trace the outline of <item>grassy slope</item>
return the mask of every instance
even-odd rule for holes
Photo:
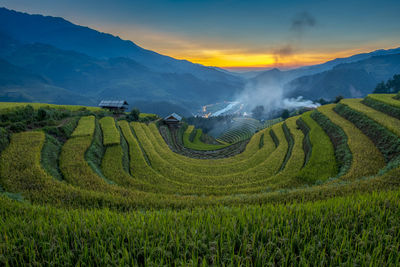
[[[66,109],[74,111],[79,110],[85,108],[91,111],[99,111],[102,109],[98,107],[85,106],[73,105],[58,105],[54,104],[38,103],[33,103],[13,102],[0,102],[0,112],[4,112],[13,108],[18,107],[23,107],[29,105],[31,105],[33,108],[38,109],[42,107],[49,107],[53,108]]]
[[[400,108],[400,102],[399,100],[394,98],[396,95],[394,94],[369,94],[368,97],[386,104],[392,106]]]
[[[348,138],[348,144],[353,157],[351,166],[349,170],[341,179],[355,179],[358,177],[373,175],[377,173],[385,164],[383,156],[377,148],[370,139],[366,136],[356,127],[350,122],[346,120],[335,112],[333,110],[334,105],[327,105],[319,108],[318,110],[324,114],[335,124],[341,127],[347,136]]]
[[[347,174],[350,181],[291,190],[246,194],[217,198],[202,196],[183,197],[176,195],[138,193],[134,191],[135,186],[146,188],[173,185],[180,189],[180,183],[173,183],[150,168],[154,164],[163,164],[163,160],[156,157],[155,151],[169,157],[166,149],[150,126],[134,123],[141,143],[154,161],[148,166],[127,123],[119,123],[130,148],[132,177],[127,173],[122,179],[143,179],[142,174],[153,181],[127,183],[133,190],[125,190],[108,184],[94,174],[84,160],[85,149],[90,145],[94,130],[93,116],[82,119],[71,139],[64,145],[61,157],[61,168],[67,181],[72,182],[76,187],[52,179],[40,166],[40,152],[45,138],[42,132],[27,132],[13,135],[10,146],[0,155],[0,182],[16,192],[24,192],[30,201],[48,205],[42,206],[14,202],[0,196],[0,264],[5,265],[42,264],[67,265],[124,265],[160,265],[164,264],[189,265],[259,265],[263,264],[286,265],[397,265],[400,261],[398,250],[400,246],[400,220],[399,203],[400,167],[374,177],[356,179],[357,174],[373,174],[383,165],[383,159],[378,150],[364,145],[374,146],[360,130],[330,109],[319,108],[329,119],[343,129],[348,138],[348,144],[353,154],[353,163]],[[302,117],[311,129],[310,138],[313,148],[310,160],[300,173],[307,180],[319,175],[330,177],[337,173],[333,148],[322,128],[306,113]],[[290,176],[293,169],[300,169],[304,158],[301,149],[302,132],[296,127],[295,118],[290,118],[286,123],[293,139],[291,154],[281,172],[271,177],[273,184],[283,183]],[[289,149],[281,123],[272,127],[279,139],[279,145],[259,167],[272,175],[281,168]],[[398,120],[367,107],[355,100],[341,101],[359,111],[400,136]],[[116,172],[124,171],[121,161],[112,161],[114,157],[123,157],[119,144],[111,144],[105,152],[110,151],[108,159]],[[124,210],[134,206],[152,208],[168,207],[172,209],[124,213],[95,208],[107,207]],[[253,139],[254,151],[247,157],[256,157],[272,140],[259,147],[260,137],[272,139],[267,132],[260,132]],[[220,162],[230,165],[245,160],[242,156]],[[149,172],[136,173],[138,159]],[[56,208],[52,205],[67,208],[73,207],[92,208],[92,210]],[[196,160],[187,159],[186,165],[196,167]],[[268,202],[285,203],[294,201],[302,203],[272,205]],[[183,188],[194,193],[201,186]],[[193,209],[174,210],[174,207],[187,207],[198,206]],[[223,204],[209,209],[199,206]],[[163,173],[171,173],[175,168],[165,170],[158,168]],[[386,192],[370,193],[377,190],[390,190]],[[245,172],[251,175],[260,175],[255,172]],[[369,192],[361,196],[357,192]]]

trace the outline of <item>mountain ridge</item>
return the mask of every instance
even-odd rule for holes
[[[236,81],[240,79],[232,74],[220,71],[213,68],[190,62],[186,60],[180,60],[145,49],[128,40],[124,40],[117,36],[111,34],[98,31],[85,26],[78,25],[59,17],[45,16],[37,14],[33,15],[3,8],[0,8],[0,31],[8,34],[14,38],[26,43],[34,43],[36,42],[49,44],[64,50],[72,50],[86,54],[93,57],[99,58],[128,57],[158,72],[165,72],[190,73],[199,78],[208,80],[211,79],[221,81]]]
[[[366,59],[349,63],[344,63],[337,65],[330,70],[315,74],[302,76],[291,81],[285,85],[285,90],[289,96],[293,97],[299,95],[313,99],[325,98],[326,99],[332,99],[336,96],[340,95],[344,97],[363,97],[372,92],[378,82],[389,80],[394,74],[400,73],[400,50],[398,54],[376,55]]]
[[[356,67],[358,63],[376,56],[400,54],[400,48],[385,50],[381,49],[344,58],[338,58],[321,64],[283,71],[275,68],[260,73],[255,76],[250,75],[246,78],[217,67],[209,67],[183,60],[179,60],[142,48],[131,41],[110,34],[97,31],[88,27],[77,25],[62,18],[49,16],[36,15],[0,8],[0,57],[15,66],[28,70],[44,79],[43,86],[58,88],[67,95],[80,98],[72,101],[85,99],[91,106],[104,98],[122,98],[151,112],[145,107],[152,107],[158,110],[157,105],[162,102],[163,115],[170,111],[181,110],[186,114],[190,114],[204,105],[232,99],[243,91],[248,84],[264,84],[267,89],[269,84],[282,86],[286,96],[293,97],[301,96],[312,99],[326,98],[331,99],[340,94],[347,96],[363,96],[373,90],[374,83],[389,78],[393,71],[386,69],[385,64],[375,61],[383,73],[380,77],[376,70]],[[40,93],[36,90],[21,91],[26,99],[41,102]],[[0,94],[7,91],[10,84],[0,81]],[[397,62],[392,61],[391,68],[397,72]],[[352,64],[347,72],[340,65]],[[14,80],[17,90],[21,84]],[[21,74],[21,79],[27,78]]]

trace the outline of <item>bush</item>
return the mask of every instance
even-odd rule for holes
[[[288,109],[284,109],[281,115],[282,119],[284,120],[288,118],[289,118],[290,114]]]
[[[46,120],[48,116],[47,110],[44,108],[39,108],[37,112],[37,119],[40,121]]]
[[[139,109],[135,108],[134,107],[128,116],[127,115],[127,120],[130,121],[138,121],[139,119],[140,113]]]
[[[337,95],[334,101],[334,103],[339,103],[344,97],[340,95],[338,97]]]
[[[0,152],[4,150],[7,146],[9,143],[9,134],[7,130],[5,128],[1,127],[0,128]]]
[[[15,133],[25,131],[26,129],[26,124],[22,122],[16,122],[10,125],[10,131]]]

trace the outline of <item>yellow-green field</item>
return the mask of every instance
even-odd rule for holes
[[[64,109],[68,110],[75,111],[83,109],[86,109],[90,111],[99,111],[102,109],[98,107],[87,106],[71,105],[58,105],[54,104],[36,103],[13,102],[0,102],[0,112],[3,113],[14,108],[19,107],[24,107],[29,105],[33,107],[34,109],[38,109],[44,107],[48,107],[58,109]]]
[[[0,265],[5,266],[46,265],[84,266],[88,265],[165,266],[400,266],[400,120],[394,115],[400,107],[392,95],[371,95],[367,97],[380,101],[379,110],[359,99],[343,99],[340,103],[321,106],[317,109],[276,123],[254,133],[241,153],[225,158],[197,158],[175,153],[163,136],[156,122],[132,122],[94,113],[80,117],[74,125],[71,118],[52,119],[51,124],[39,123],[27,131],[16,128],[2,128],[2,149],[0,156]],[[235,146],[231,144],[211,145],[200,141],[201,131],[190,125],[182,135],[185,149],[210,153]],[[5,118],[10,110],[25,103],[0,103],[0,110]],[[234,143],[241,139],[233,134],[225,136]],[[155,116],[141,113],[141,119]],[[47,104],[31,104],[36,109]],[[390,106],[388,113],[380,111],[386,109],[384,105]],[[53,106],[58,109],[67,106]]]

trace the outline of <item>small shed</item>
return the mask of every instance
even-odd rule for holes
[[[182,120],[182,117],[175,113],[173,113],[167,116],[163,119],[166,124],[169,125],[175,125],[179,124]]]
[[[98,106],[102,108],[107,109],[111,111],[116,111],[123,112],[127,110],[128,106],[128,105],[127,101],[123,100],[102,100],[99,104]]]

